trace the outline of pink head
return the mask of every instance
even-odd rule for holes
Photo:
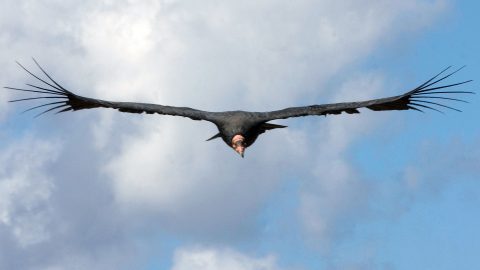
[[[237,134],[232,139],[231,145],[234,150],[239,154],[240,154],[243,159],[244,156],[245,149],[246,147],[245,138],[241,135]]]

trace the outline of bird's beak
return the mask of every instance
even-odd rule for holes
[[[243,159],[244,157],[245,147],[243,145],[239,144],[238,144],[236,145],[235,145],[234,149]]]

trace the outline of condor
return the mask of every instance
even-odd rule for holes
[[[37,94],[38,96],[24,98],[9,101],[14,102],[37,100],[51,100],[53,101],[32,107],[25,111],[30,111],[36,109],[46,109],[36,116],[53,111],[57,113],[97,108],[113,108],[122,112],[155,114],[187,117],[191,119],[208,121],[216,125],[219,133],[207,140],[222,138],[225,143],[243,157],[246,148],[252,145],[259,135],[269,130],[286,127],[286,126],[270,123],[269,121],[294,117],[327,115],[344,113],[353,114],[359,113],[359,108],[365,108],[375,111],[402,110],[414,110],[422,112],[426,109],[442,112],[441,109],[448,109],[461,111],[453,107],[445,105],[442,101],[455,102],[468,102],[461,99],[455,98],[451,95],[475,94],[469,91],[454,91],[449,88],[472,82],[469,80],[451,84],[438,85],[443,81],[463,68],[463,67],[447,74],[448,67],[422,84],[403,94],[396,96],[357,102],[350,102],[294,107],[273,111],[261,112],[236,111],[212,112],[183,107],[178,107],[146,103],[126,102],[116,102],[84,97],[69,91],[58,83],[33,59],[38,68],[47,77],[41,78],[17,62],[20,67],[39,81],[39,85],[27,84],[28,88],[4,87],[7,89]]]

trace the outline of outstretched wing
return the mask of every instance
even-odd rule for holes
[[[452,97],[451,95],[474,94],[474,92],[466,91],[457,91],[449,90],[449,88],[471,82],[472,80],[463,81],[458,83],[443,85],[438,84],[463,68],[458,69],[439,78],[438,77],[445,73],[450,67],[448,67],[424,83],[404,94],[397,96],[358,102],[336,103],[320,105],[315,105],[300,107],[293,107],[275,111],[261,113],[261,118],[267,121],[277,119],[281,119],[313,115],[317,115],[340,114],[344,112],[350,114],[359,113],[358,108],[367,108],[374,111],[397,110],[414,110],[423,112],[423,110],[428,109],[442,112],[441,109],[448,109],[461,111],[451,106],[446,105],[441,101],[458,102],[468,102],[464,100]]]
[[[215,113],[198,110],[186,107],[182,107],[166,106],[154,104],[129,102],[115,102],[89,98],[77,95],[66,89],[54,80],[38,63],[34,58],[33,61],[46,77],[44,80],[40,76],[36,75],[19,63],[16,63],[24,70],[39,81],[40,85],[26,84],[29,88],[4,87],[7,89],[37,94],[37,96],[13,100],[9,102],[16,102],[40,100],[42,101],[49,100],[50,102],[41,104],[30,108],[23,112],[39,109],[43,109],[36,117],[51,111],[58,113],[69,111],[75,111],[84,109],[101,108],[111,108],[116,109],[122,112],[137,113],[158,114],[187,117],[194,120],[200,120],[213,121]]]

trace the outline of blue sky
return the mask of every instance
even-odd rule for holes
[[[479,94],[466,97],[471,104],[456,104],[464,113],[373,112],[365,110],[360,114],[292,119],[277,122],[290,128],[263,134],[242,160],[220,141],[204,142],[217,131],[207,123],[169,117],[122,114],[111,110],[94,110],[33,118],[33,114],[19,114],[26,105],[5,102],[23,94],[0,91],[0,125],[0,269],[265,269],[478,269],[480,185]],[[358,100],[398,94],[417,85],[449,65],[468,66],[447,82],[475,81],[458,89],[477,92],[480,69],[477,4],[473,1],[362,1],[261,1],[242,3],[235,1],[81,1],[3,1],[0,22],[0,62],[4,68],[0,76],[3,85],[16,86],[33,81],[14,64],[15,59],[33,69],[32,55],[64,86],[82,95],[117,100],[141,101],[214,110],[238,109],[265,110],[308,104]]]

